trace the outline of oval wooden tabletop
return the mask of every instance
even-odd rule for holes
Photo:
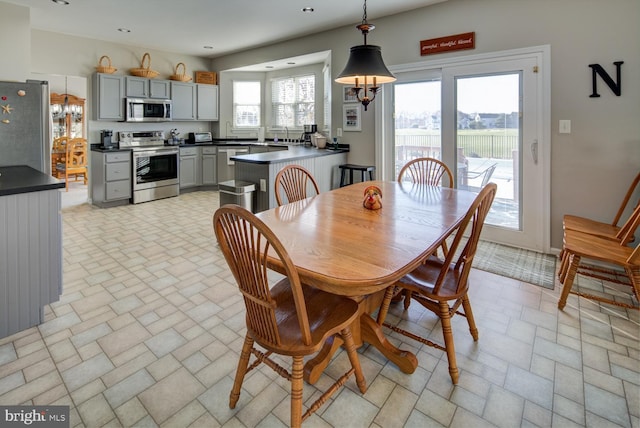
[[[333,293],[350,296],[359,296],[371,294],[392,284],[419,265],[423,259],[434,251],[442,240],[454,230],[468,210],[476,195],[467,191],[397,182],[367,181],[322,193],[314,197],[266,211],[257,214],[274,232],[283,243],[299,272],[303,282]],[[380,188],[382,193],[382,208],[378,210],[369,210],[363,207],[364,189],[372,185]]]

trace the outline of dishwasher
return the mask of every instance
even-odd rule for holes
[[[249,154],[249,146],[218,146],[217,165],[218,183],[235,179],[235,162],[231,158],[232,156]]]

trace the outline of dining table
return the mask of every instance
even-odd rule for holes
[[[386,290],[402,277],[416,268],[430,255],[434,253],[444,240],[455,231],[476,197],[476,193],[443,187],[391,181],[364,181],[322,193],[315,196],[256,214],[280,239],[297,269],[302,283],[329,292],[353,298],[359,303],[360,322],[351,328],[357,346],[371,344],[404,373],[413,373],[418,365],[416,356],[409,351],[399,349],[387,340],[381,326],[373,316],[379,308]],[[339,338],[328,339],[321,351],[305,364],[304,379],[311,384],[316,382],[342,343]],[[363,204],[365,191],[371,186],[377,187],[381,194],[381,209],[366,209]],[[266,261],[271,269],[283,274],[283,268],[277,256]]]

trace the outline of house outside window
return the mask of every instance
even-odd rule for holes
[[[261,126],[261,81],[233,81],[233,124],[234,128],[256,128]]]
[[[291,128],[297,128],[302,129],[303,125],[316,123],[315,114],[315,89],[316,83],[314,74],[308,75],[284,77],[271,80],[272,90],[272,127],[276,129]]]

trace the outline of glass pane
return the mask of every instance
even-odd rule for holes
[[[456,78],[457,141],[457,175],[459,188],[477,191],[488,182],[495,182],[498,186],[497,193],[486,223],[512,229],[521,230],[521,209],[519,185],[521,128],[520,111],[520,73]]]
[[[397,177],[400,170],[409,160],[420,157],[433,157],[441,160],[441,83],[439,80],[410,83],[394,84],[395,116],[395,173],[393,177]]]

